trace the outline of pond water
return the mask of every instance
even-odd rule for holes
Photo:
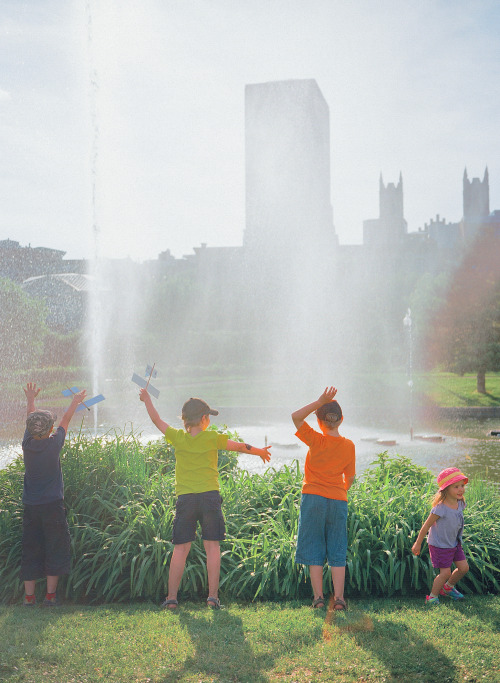
[[[437,443],[417,439],[411,440],[408,433],[386,429],[377,430],[373,427],[346,425],[340,432],[352,440],[356,447],[357,473],[361,474],[381,452],[404,455],[436,474],[444,468],[454,466],[461,468],[468,475],[476,474],[495,483],[500,483],[500,438],[489,436],[490,431],[499,428],[498,420],[475,420],[471,419],[441,424],[438,432],[434,429],[430,432],[419,431],[417,435],[441,435],[444,441]],[[295,437],[292,421],[250,420],[235,420],[234,430],[246,441],[256,446],[263,446],[265,438],[272,447],[271,466],[277,469],[284,465],[291,465],[295,459],[303,466],[307,450],[306,446]],[[4,439],[0,444],[0,468],[21,453],[20,439]],[[264,473],[269,466],[255,456],[241,454],[239,458],[241,468],[253,473]],[[153,432],[149,423],[134,425],[134,432],[144,441],[160,438],[158,432]],[[376,440],[396,441],[395,445],[376,444]],[[313,420],[308,421],[315,427]]]
[[[484,478],[500,484],[500,438],[488,436],[490,431],[498,428],[498,421],[482,421],[472,420],[461,424],[459,433],[455,424],[441,425],[441,432],[418,432],[422,436],[442,436],[444,440],[438,443],[416,439],[411,440],[409,434],[386,429],[378,430],[357,426],[347,426],[339,432],[354,441],[356,450],[357,473],[361,474],[373,461],[380,452],[387,451],[391,455],[399,454],[408,457],[417,464],[424,466],[436,474],[444,468],[455,466],[460,468],[469,475],[477,474]],[[246,441],[256,445],[263,445],[263,436],[268,434],[268,443],[273,445],[272,452],[272,466],[278,468],[284,464],[290,464],[295,458],[303,465],[308,448],[294,436],[293,425],[288,423],[241,425],[236,428]],[[264,472],[267,467],[256,456],[240,455],[240,466],[252,472]],[[396,445],[383,445],[374,441],[379,439],[389,442],[396,441]]]

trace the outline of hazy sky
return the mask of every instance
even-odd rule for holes
[[[153,258],[168,247],[178,257],[204,242],[216,246],[241,244],[245,220],[244,193],[244,84],[296,78],[315,78],[330,107],[333,223],[343,244],[361,242],[363,219],[378,217],[378,178],[394,183],[403,172],[406,219],[412,232],[438,213],[454,222],[462,216],[462,177],[465,165],[471,178],[490,170],[490,209],[500,208],[499,102],[500,98],[500,2],[491,0],[200,0],[2,0],[0,7],[0,238],[61,249],[74,259],[94,253],[93,218],[97,221],[101,254],[138,259]]]

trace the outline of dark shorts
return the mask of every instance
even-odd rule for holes
[[[197,522],[200,521],[202,532],[202,539],[209,541],[220,541],[225,539],[225,523],[221,508],[222,498],[217,490],[207,492],[184,494],[178,496],[176,503],[176,512],[174,520],[172,542],[177,545],[194,541],[196,537]]]
[[[39,505],[25,505],[23,519],[22,554],[20,577],[22,581],[29,581],[51,576],[60,576],[69,573],[70,569],[71,554],[69,529],[66,517],[66,510],[63,500]]]
[[[347,543],[347,517],[348,507],[346,501],[326,498],[319,495],[303,493],[301,497],[301,501],[295,562],[299,564],[322,566],[326,558],[330,567],[342,567],[346,565]]]
[[[458,545],[452,548],[442,548],[431,545],[428,546],[432,562],[433,568],[450,568],[454,562],[459,561],[466,560],[466,558],[461,545],[459,541]]]

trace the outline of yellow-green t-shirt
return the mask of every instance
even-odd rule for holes
[[[226,448],[229,435],[211,431],[203,431],[193,436],[184,430],[168,427],[165,432],[165,439],[174,446],[176,463],[175,470],[175,486],[176,496],[188,493],[201,493],[206,491],[219,490],[218,467],[218,450]]]

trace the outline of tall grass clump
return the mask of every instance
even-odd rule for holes
[[[408,458],[399,456],[392,458],[383,452],[350,491],[350,508],[348,522],[349,545],[347,563],[347,582],[351,593],[383,595],[407,594],[428,589],[432,583],[434,575],[427,544],[423,543],[421,555],[415,557],[410,550],[421,527],[431,511],[433,497],[437,490],[435,476],[424,468],[415,464]],[[500,513],[498,507],[500,497],[495,486],[480,479],[472,479],[466,490],[465,532],[462,544],[471,569],[459,586],[467,592],[499,592],[500,586]]]
[[[173,449],[163,440],[143,444],[135,435],[116,434],[91,439],[80,434],[68,439],[61,456],[65,482],[65,497],[72,540],[73,567],[70,575],[60,581],[60,592],[72,600],[93,602],[144,599],[159,601],[165,592],[172,549],[171,536],[175,506]],[[227,530],[226,540],[222,543],[221,584],[224,599],[292,599],[311,595],[307,568],[294,563],[302,478],[299,464],[253,476],[237,468],[237,455],[224,451],[219,456],[221,487]],[[347,590],[349,595],[401,595],[427,591],[434,575],[425,543],[420,557],[413,556],[410,549],[429,511],[436,487],[432,473],[402,457],[391,458],[384,452],[349,491]],[[467,508],[464,548],[471,570],[461,583],[464,592],[500,592],[500,496],[493,485],[476,479],[466,489]],[[21,596],[22,586],[18,576],[21,556],[23,464],[19,459],[0,472],[0,601],[7,602]],[[204,548],[199,537],[193,544],[181,586],[183,598],[206,594],[207,588]],[[329,571],[325,566],[325,582],[330,583]]]

